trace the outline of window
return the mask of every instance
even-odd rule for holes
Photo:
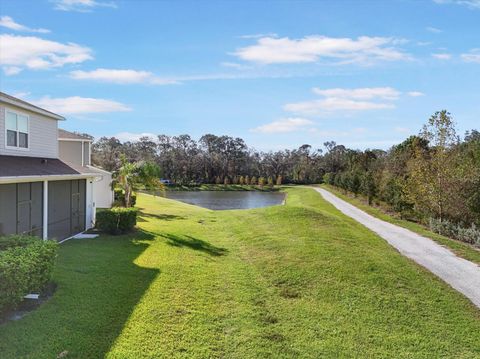
[[[6,143],[7,147],[14,147],[28,149],[29,147],[29,128],[28,123],[29,119],[28,116],[7,110],[6,113]]]

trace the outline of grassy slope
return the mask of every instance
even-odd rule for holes
[[[328,190],[344,200],[352,204],[373,216],[385,221],[401,226],[419,234],[434,240],[440,244],[449,248],[457,254],[457,255],[480,265],[480,250],[479,250],[468,244],[457,240],[454,240],[431,231],[426,227],[418,223],[413,222],[394,217],[386,213],[381,208],[369,206],[365,199],[361,197],[353,198],[355,197],[346,194],[332,186],[323,184],[321,187]]]
[[[288,205],[247,211],[212,212],[162,198],[140,195],[138,204],[146,210],[139,224],[141,231],[135,236],[71,241],[62,247],[55,279],[60,285],[55,297],[35,312],[17,322],[0,326],[0,351],[2,358],[51,358],[65,350],[69,351],[68,358],[138,358],[181,357],[272,358],[365,357],[424,358],[439,357],[474,358],[480,357],[480,312],[459,294],[415,264],[402,257],[378,237],[337,211],[312,189],[289,189]]]

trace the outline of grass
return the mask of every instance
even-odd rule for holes
[[[340,190],[330,185],[323,184],[321,187],[331,192],[346,201],[352,204],[373,216],[390,223],[398,225],[431,239],[444,246],[449,248],[459,256],[480,265],[480,250],[469,244],[453,239],[444,236],[433,232],[429,229],[421,224],[399,218],[386,212],[382,207],[368,205],[367,200],[361,196],[355,197],[352,195],[346,194]]]
[[[61,352],[68,351],[67,358],[346,358],[354,357],[397,358],[480,358],[480,312],[465,298],[419,266],[401,256],[384,241],[322,200],[319,194],[309,188],[289,188],[287,205],[244,211],[211,211],[150,195],[139,195],[138,205],[143,211],[137,234],[117,237],[104,236],[93,240],[72,240],[61,246],[58,269],[54,272],[58,290],[54,297],[36,311],[19,321],[0,326],[0,352],[2,358],[54,358]]]

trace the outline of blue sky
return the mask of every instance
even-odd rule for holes
[[[307,1],[205,1],[25,0],[3,0],[0,9],[0,86],[1,90],[66,116],[65,129],[90,133],[96,137],[114,135],[124,140],[137,138],[141,134],[191,134],[195,139],[206,133],[225,134],[244,138],[253,147],[263,150],[291,148],[307,143],[319,148],[328,139],[356,148],[386,148],[419,131],[430,115],[437,110],[447,109],[453,114],[461,134],[467,130],[480,127],[480,0]]]

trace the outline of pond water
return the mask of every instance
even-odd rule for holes
[[[285,194],[278,192],[266,192],[244,191],[165,191],[165,197],[171,199],[206,208],[214,210],[245,209],[264,207],[282,204],[285,198]]]

